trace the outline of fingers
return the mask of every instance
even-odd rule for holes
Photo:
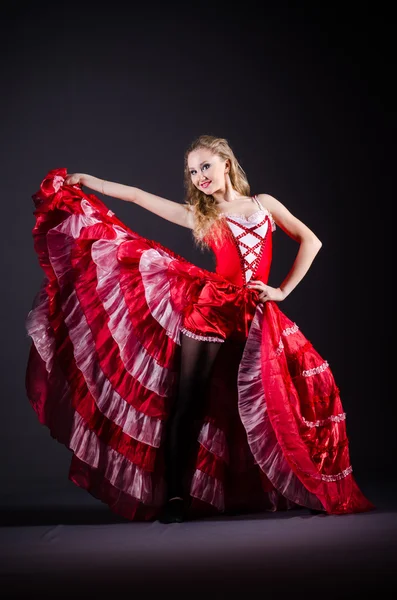
[[[68,177],[66,177],[64,181],[64,185],[68,185],[72,186],[75,185],[79,185],[79,181],[75,178],[72,176]]]
[[[260,291],[262,294],[267,292],[267,286],[262,282],[252,282],[252,280],[251,280],[248,285],[249,290],[250,289],[254,289]]]
[[[263,290],[261,291],[266,291],[266,286],[263,282],[259,281],[250,280],[248,284],[248,287],[252,289]]]
[[[251,279],[248,284],[247,287],[250,289],[259,291],[258,298],[260,301],[264,303],[271,300],[271,298],[269,294],[268,286],[261,281],[259,280],[253,280]]]

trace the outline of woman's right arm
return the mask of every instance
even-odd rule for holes
[[[79,173],[67,175],[64,183],[67,185],[80,184],[105,195],[117,198],[125,201],[132,202],[175,224],[188,228],[193,229],[194,225],[193,218],[193,213],[190,206],[172,201],[147,192],[138,188],[105,180],[87,174]]]

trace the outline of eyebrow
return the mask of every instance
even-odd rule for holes
[[[203,160],[205,161],[201,162],[199,166],[201,166],[209,161],[207,160]],[[194,167],[189,167],[189,170],[194,169]]]

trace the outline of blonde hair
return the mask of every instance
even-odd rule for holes
[[[230,165],[229,174],[232,186],[236,191],[243,195],[250,196],[250,187],[245,172],[237,160],[230,145],[226,139],[207,135],[202,135],[194,140],[185,152],[184,163],[184,180],[186,192],[186,201],[193,209],[195,225],[193,231],[193,236],[197,246],[203,249],[208,247],[210,242],[218,243],[222,240],[225,233],[225,224],[217,207],[217,203],[212,195],[207,195],[196,187],[192,182],[188,164],[188,157],[191,152],[200,149],[207,149],[224,160],[229,159]]]

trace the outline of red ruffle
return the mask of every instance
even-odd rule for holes
[[[192,464],[192,512],[205,513],[209,503],[215,511],[239,509],[273,510],[301,505],[336,513],[357,512],[374,508],[356,486],[351,472],[344,410],[329,366],[274,303],[258,304],[257,293],[194,265],[167,248],[130,230],[94,195],[86,195],[79,186],[65,186],[66,168],[50,171],[33,197],[35,204],[34,248],[46,277],[27,318],[27,331],[33,340],[26,372],[26,393],[41,423],[49,427],[51,435],[73,451],[69,478],[107,504],[114,511],[128,519],[155,519],[164,497],[163,466],[163,431],[177,385],[180,336],[183,327],[200,336],[214,336],[224,341],[218,355],[202,420],[197,423],[197,452]]]

